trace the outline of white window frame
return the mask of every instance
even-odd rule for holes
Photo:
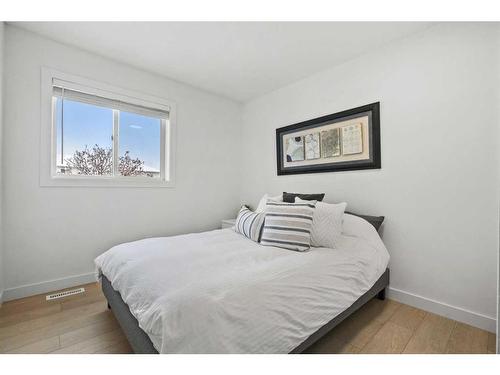
[[[175,153],[176,107],[174,102],[163,99],[98,82],[74,75],[65,73],[46,67],[41,68],[41,128],[40,151],[40,186],[95,187],[174,187],[175,175]],[[110,176],[65,175],[56,173],[57,137],[55,122],[53,117],[55,104],[53,97],[53,87],[55,82],[63,81],[65,88],[132,105],[150,108],[169,113],[168,119],[161,119],[161,144],[160,155],[161,159],[160,178],[154,178],[142,176],[120,176],[117,170],[118,163],[113,163],[114,175]],[[119,143],[118,122],[116,118],[118,111],[113,109],[113,137],[116,137],[115,144]],[[118,148],[113,146],[114,160],[118,159]]]

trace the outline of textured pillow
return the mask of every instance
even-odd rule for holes
[[[312,201],[322,201],[325,195],[325,193],[315,194],[309,194],[291,193],[283,192],[283,200],[284,202],[293,203],[295,202],[295,198],[297,197],[303,200]]]
[[[385,218],[384,216],[377,216],[363,215],[357,214],[350,212],[346,212],[344,213],[352,215],[362,218],[367,221],[374,226],[377,231],[379,230]]]
[[[274,246],[297,251],[307,251],[310,247],[310,234],[312,226],[313,217],[316,201],[309,201],[305,203],[294,203],[276,202],[269,199],[266,206],[265,223],[260,243],[266,246]]]
[[[261,234],[265,219],[265,213],[254,213],[244,205],[240,210],[236,219],[234,228],[236,232],[241,234],[255,242],[259,242]]]
[[[274,201],[283,201],[283,198],[281,194],[277,196],[271,197],[267,194],[264,194],[264,195],[259,202],[257,209],[256,208],[255,212],[264,212],[266,209],[267,200],[270,199]]]
[[[342,233],[342,223],[345,209],[347,205],[345,202],[336,204],[332,204],[320,202],[317,202],[314,210],[311,237],[311,246],[316,247],[336,248],[339,238]],[[298,203],[308,202],[296,197],[295,202]]]

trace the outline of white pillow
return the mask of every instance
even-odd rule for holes
[[[321,202],[317,202],[313,217],[313,222],[311,234],[311,246],[316,247],[336,248],[341,235],[342,235],[342,223],[345,209],[347,205],[345,202],[336,204],[332,204]],[[296,196],[295,203],[306,202],[297,197]]]
[[[261,199],[255,211],[256,212],[260,213],[261,212],[265,212],[268,199],[274,201],[281,202],[283,201],[282,194],[281,194],[277,196],[271,197],[266,193]]]
[[[369,241],[373,242],[373,241],[377,242],[381,241],[380,237],[377,231],[374,226],[364,219],[360,217],[346,213],[344,214],[343,223],[342,234],[348,236],[363,238]]]

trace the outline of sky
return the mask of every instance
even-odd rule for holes
[[[57,164],[61,164],[61,146],[63,146],[64,159],[71,157],[76,150],[83,150],[86,144],[90,149],[96,144],[102,147],[112,148],[113,115],[111,109],[96,106],[66,99],[64,101],[64,112],[61,113],[61,101],[58,97],[56,105],[57,143]],[[160,123],[159,119],[121,111],[119,122],[119,155],[123,156],[129,150],[131,158],[138,158],[144,161],[145,169],[160,169]],[[64,134],[62,139],[61,115],[64,120]]]

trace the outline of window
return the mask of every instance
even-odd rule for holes
[[[102,107],[65,98],[64,95],[54,95],[54,119],[57,131],[56,138],[57,143],[56,174],[75,175],[104,175],[111,176],[113,172],[113,109]]]
[[[50,83],[51,119],[50,179],[41,178],[42,185],[99,185],[120,186],[125,185],[136,186],[167,186],[172,184],[172,109],[171,104],[161,103],[156,98],[152,101],[144,100],[141,94],[127,92],[124,96],[123,90],[111,87],[83,79],[57,75],[50,71],[44,73],[46,83]]]

